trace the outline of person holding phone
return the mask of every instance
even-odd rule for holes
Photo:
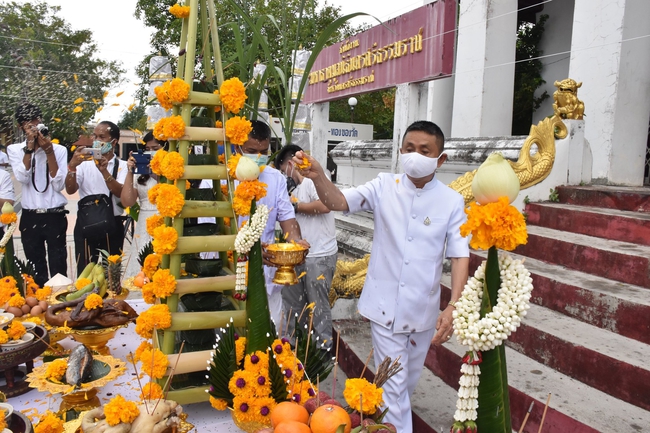
[[[80,210],[85,198],[92,196],[98,201],[107,198],[111,206],[114,221],[108,230],[95,230],[88,233],[78,216],[74,231],[75,247],[78,275],[82,272],[85,266],[92,261],[96,262],[99,254],[99,250],[106,250],[112,255],[121,254],[124,240],[123,208],[119,206],[120,199],[127,172],[127,163],[116,156],[114,150],[119,141],[120,135],[119,127],[110,121],[102,121],[93,129],[93,140],[92,149],[100,149],[101,157],[98,161],[87,152],[87,146],[79,146],[75,151],[68,165],[68,174],[65,181],[66,190],[69,195],[79,191],[79,202]]]
[[[131,154],[127,162],[128,169],[124,185],[122,189],[121,198],[122,205],[129,208],[139,201],[140,211],[136,225],[134,239],[130,253],[131,257],[128,261],[128,265],[125,274],[126,279],[135,275],[141,270],[137,258],[140,250],[150,242],[151,238],[146,230],[146,219],[157,212],[156,206],[149,202],[148,196],[148,192],[158,181],[158,176],[150,172],[149,174],[135,174],[136,166],[136,158]],[[151,131],[144,135],[143,140],[145,144],[145,156],[152,158],[155,152],[166,147],[166,142],[162,142],[155,139]]]
[[[66,216],[68,212],[65,208],[68,200],[62,193],[67,172],[67,148],[51,142],[47,128],[42,122],[41,110],[35,105],[25,102],[18,106],[15,115],[16,122],[27,138],[22,142],[10,145],[7,149],[8,156],[15,178],[22,186],[21,202],[23,210],[20,221],[21,240],[26,259],[33,264],[35,282],[42,287],[48,280],[48,264],[50,276],[67,274],[67,260],[66,233],[68,225]]]

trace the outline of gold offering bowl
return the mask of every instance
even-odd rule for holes
[[[294,267],[304,261],[308,250],[300,245],[292,243],[277,243],[266,246],[266,251],[274,256],[268,260],[278,267],[273,279],[274,283],[282,285],[293,285],[298,283],[298,279]]]
[[[74,340],[85,345],[90,349],[101,355],[110,355],[110,350],[106,345],[115,335],[118,329],[128,326],[126,325],[115,326],[107,328],[92,329],[86,330],[82,329],[64,328],[57,328],[60,330],[71,336]]]

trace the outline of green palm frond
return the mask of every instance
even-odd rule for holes
[[[234,329],[232,326],[228,326],[226,330],[222,335],[214,352],[208,376],[211,386],[209,390],[210,395],[216,398],[225,400],[231,407],[233,402],[233,395],[228,388],[228,384],[234,373],[238,368],[236,360],[236,351]]]

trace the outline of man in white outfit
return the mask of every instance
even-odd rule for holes
[[[387,356],[395,359],[399,356],[404,369],[384,385],[384,402],[389,411],[385,420],[394,424],[400,433],[412,433],[412,422],[410,398],[419,379],[430,344],[439,345],[447,341],[453,333],[452,322],[453,305],[459,298],[468,276],[469,252],[467,240],[460,235],[460,226],[466,221],[463,197],[436,179],[435,171],[446,159],[443,133],[435,123],[419,120],[406,129],[400,151],[400,160],[404,173],[398,174],[382,173],[375,179],[359,187],[340,191],[327,178],[318,162],[299,151],[292,160],[299,165],[305,156],[312,166],[301,171],[302,175],[312,179],[321,200],[329,209],[351,213],[362,211],[374,211],[374,236],[370,262],[364,287],[358,305],[360,313],[371,321],[371,331],[376,366]],[[444,255],[451,259],[452,286],[451,303],[440,313],[440,282]]]

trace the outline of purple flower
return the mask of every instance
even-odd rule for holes
[[[240,411],[243,412],[247,412],[249,408],[248,404],[246,403],[242,403],[240,406]]]
[[[281,354],[283,350],[282,345],[279,344],[275,346],[274,350],[277,354]]]
[[[299,394],[294,394],[292,398],[296,403],[299,403],[301,400],[301,395]]]
[[[259,376],[257,379],[258,384],[262,386],[265,384],[266,380],[264,376]]]
[[[252,364],[256,364],[258,363],[260,359],[257,355],[253,354],[250,359]]]
[[[260,410],[261,415],[263,416],[267,416],[270,412],[269,408],[265,406],[263,406]]]
[[[234,340],[238,340],[239,339],[239,335],[236,333],[234,333]]]
[[[302,371],[303,370],[303,366],[302,363],[299,362],[297,365],[298,371]]]
[[[285,337],[284,337],[281,339],[282,343],[289,343],[289,340]]]
[[[292,374],[292,370],[288,369],[286,369],[284,373],[287,378],[291,378],[293,373]]]
[[[315,396],[315,392],[311,386],[308,390],[308,392],[309,396],[313,397]]]
[[[212,386],[210,386],[209,390],[210,392],[214,392],[215,390],[216,389]]]
[[[238,378],[236,381],[236,385],[238,388],[242,388],[246,386],[246,381],[242,378]]]

